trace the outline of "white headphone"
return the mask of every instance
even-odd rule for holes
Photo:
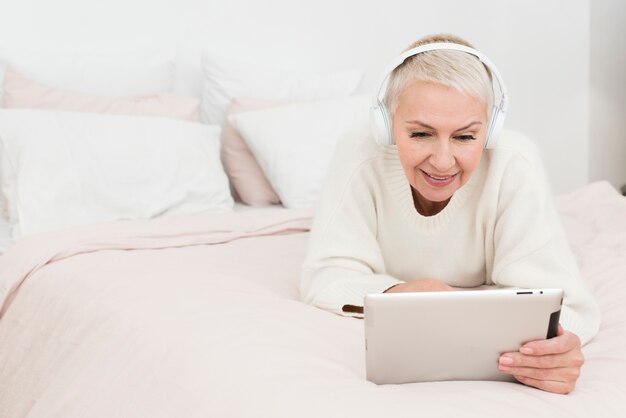
[[[370,121],[373,135],[376,142],[381,145],[394,145],[392,130],[392,121],[383,101],[382,93],[386,92],[388,81],[392,71],[404,62],[407,58],[424,52],[436,50],[452,50],[464,52],[474,55],[486,66],[497,81],[501,95],[499,102],[493,106],[488,124],[485,140],[485,148],[494,148],[504,121],[508,104],[508,97],[505,85],[495,65],[484,55],[475,49],[459,44],[443,42],[427,44],[408,50],[391,61],[384,71],[380,86],[373,100],[373,104],[370,110]]]

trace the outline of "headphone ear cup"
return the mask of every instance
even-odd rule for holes
[[[485,149],[492,149],[496,147],[500,133],[504,123],[505,115],[498,106],[494,106],[491,116],[487,133],[485,139]]]
[[[393,145],[393,138],[391,130],[391,122],[385,105],[378,100],[375,105],[370,110],[370,123],[372,134],[377,144],[382,145]]]

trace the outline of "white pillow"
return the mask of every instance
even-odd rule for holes
[[[280,107],[232,114],[228,116],[229,120],[243,136],[284,206],[291,208],[309,207],[315,205],[321,190],[321,184],[337,142],[340,137],[356,126],[362,126],[369,123],[370,96],[356,96],[351,98],[299,103]]]
[[[169,215],[194,213],[206,211],[230,211],[234,205],[220,160],[219,127],[164,118],[121,116],[25,109],[2,109],[0,113],[0,135],[3,157],[3,187],[14,210],[9,212],[14,237],[86,224],[119,219],[143,219]]]
[[[91,53],[12,50],[2,49],[0,53],[0,64],[8,65],[21,73],[49,86],[79,92],[110,96],[121,96],[153,94],[171,92],[175,74],[175,56],[167,52],[152,50],[115,51]]]
[[[222,125],[225,113],[232,99],[243,97],[268,100],[293,101],[315,100],[346,97],[353,95],[363,78],[363,71],[357,70],[348,70],[336,72],[309,72],[305,73],[271,68],[265,68],[252,64],[226,58],[213,52],[206,51],[202,52],[202,84],[201,107],[201,121]]]

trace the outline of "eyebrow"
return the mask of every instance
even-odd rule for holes
[[[436,128],[424,123],[417,120],[410,120],[405,122],[405,123],[410,124],[416,124],[432,130],[436,130]],[[482,122],[478,121],[475,121],[465,126],[455,130],[454,132],[465,130],[473,126],[474,125],[482,125]]]

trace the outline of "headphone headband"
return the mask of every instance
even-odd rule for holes
[[[373,98],[372,111],[374,112],[375,136],[379,143],[394,143],[391,137],[391,122],[388,114],[383,102],[383,95],[386,90],[391,73],[408,58],[426,52],[436,50],[450,50],[468,53],[475,56],[486,66],[497,82],[501,94],[498,104],[494,103],[489,124],[488,134],[486,138],[485,146],[489,148],[495,146],[495,137],[498,133],[501,126],[508,107],[508,94],[503,80],[498,70],[488,57],[476,50],[467,46],[454,43],[444,42],[436,42],[423,45],[410,49],[393,59],[386,67],[381,78],[377,92]],[[388,134],[384,134],[381,129],[383,123]],[[387,140],[378,139],[385,136],[383,135],[387,135]],[[382,116],[376,116],[378,112]]]
[[[431,43],[419,46],[408,50],[395,58],[386,66],[379,84],[379,89],[374,99],[378,101],[382,101],[381,93],[385,91],[392,72],[407,59],[418,54],[435,50],[453,50],[468,53],[475,56],[486,65],[496,80],[500,89],[501,97],[499,108],[506,112],[508,105],[508,96],[505,84],[498,70],[489,58],[480,52],[464,45],[446,42],[441,42],[437,43]]]

